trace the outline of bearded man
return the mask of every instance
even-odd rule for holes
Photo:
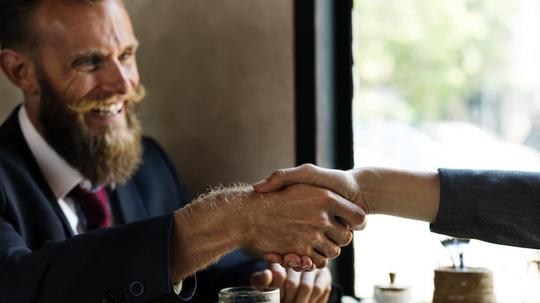
[[[295,186],[279,192],[262,195],[245,186],[222,188],[205,195],[186,205],[189,200],[169,160],[156,142],[142,135],[135,109],[144,96],[144,88],[140,83],[135,57],[138,44],[122,0],[0,0],[0,65],[7,78],[22,91],[24,99],[0,128],[0,302],[176,302],[180,301],[213,302],[219,288],[250,282],[280,287],[283,302],[327,302],[330,295],[332,277],[324,266],[328,259],[339,255],[340,247],[351,242],[351,228],[363,222],[363,209],[329,191],[306,185]],[[240,252],[238,248],[246,248],[258,253],[295,254],[308,257],[304,269],[310,268],[309,259],[321,269],[300,273],[274,265],[268,271],[265,264]],[[195,295],[195,272],[200,276],[198,290]]]

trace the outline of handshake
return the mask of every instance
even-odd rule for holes
[[[250,243],[250,247],[265,253],[265,259],[271,263],[278,263],[285,267],[292,268],[297,271],[313,271],[316,267],[321,268],[326,266],[328,259],[333,259],[339,255],[342,247],[348,245],[353,239],[353,230],[362,230],[365,225],[365,217],[369,208],[358,183],[354,171],[345,171],[325,169],[310,164],[306,164],[298,167],[277,170],[268,178],[254,184],[253,189],[268,201],[272,200],[280,206],[266,219],[273,226],[266,229],[270,234],[263,233],[257,236],[261,243]],[[279,242],[283,247],[276,246]],[[279,231],[272,230],[279,227]]]
[[[306,272],[325,267],[329,259],[335,258],[341,253],[341,248],[352,241],[353,231],[364,229],[366,214],[387,214],[426,221],[434,222],[439,206],[440,179],[437,173],[418,173],[379,168],[364,168],[345,171],[322,168],[308,164],[293,168],[277,170],[270,177],[251,186],[237,186],[216,189],[200,197],[176,213],[171,248],[172,281],[176,282],[217,260],[226,253],[238,248],[242,248],[264,254],[266,260],[290,269],[287,274],[295,276],[295,272]],[[275,270],[283,270],[273,266]]]
[[[325,267],[329,259],[335,258],[341,253],[341,247],[348,245],[352,240],[353,231],[364,228],[366,214],[384,214],[434,223],[431,230],[455,236],[474,238],[494,243],[533,248],[540,247],[539,240],[540,231],[532,229],[529,219],[536,220],[539,177],[537,173],[493,171],[443,170],[437,172],[416,172],[383,168],[362,168],[345,171],[321,168],[310,164],[293,168],[277,170],[270,177],[253,185],[218,191],[202,197],[178,213],[185,225],[178,229],[180,236],[183,229],[188,244],[198,240],[205,245],[185,245],[180,252],[198,249],[190,254],[200,258],[202,251],[212,252],[209,256],[215,260],[228,251],[239,248],[243,248],[261,253],[273,264],[271,268],[272,273],[255,273],[252,277],[266,281],[252,284],[282,286],[286,268],[288,277],[295,277],[298,283],[298,274],[316,284],[324,284],[328,295],[329,275],[328,270],[313,270]],[[189,233],[191,222],[204,222],[203,230],[191,228],[194,235]],[[286,298],[296,296],[295,289],[284,291]],[[192,272],[206,264],[202,261],[192,268]],[[324,283],[317,283],[323,275],[327,277]],[[301,298],[310,298],[306,295],[296,295]]]
[[[365,218],[367,214],[387,214],[431,222],[435,220],[438,209],[440,181],[437,173],[416,173],[380,168],[365,168],[346,171],[320,168],[309,163],[295,168],[277,170],[267,179],[254,184],[254,191],[269,201],[273,199],[275,208],[269,206],[272,212],[252,223],[256,225],[268,223],[267,229],[255,237],[249,246],[264,253],[267,260],[273,263],[279,263],[285,267],[291,267],[298,271],[308,271],[326,266],[328,260],[337,257],[340,253],[340,248],[351,243],[353,230],[362,230],[366,223]]]

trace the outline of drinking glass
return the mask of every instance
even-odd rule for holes
[[[222,289],[219,293],[219,303],[280,303],[280,294],[278,288],[268,287],[240,286],[242,287],[234,287]]]

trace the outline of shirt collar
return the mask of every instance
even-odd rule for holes
[[[57,199],[62,199],[76,186],[85,180],[81,173],[70,165],[48,144],[34,126],[30,120],[24,104],[18,112],[18,117],[24,138],[37,162],[44,176]]]

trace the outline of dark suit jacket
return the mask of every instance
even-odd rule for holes
[[[150,138],[143,139],[143,163],[131,180],[110,193],[110,200],[117,226],[73,236],[68,223],[22,135],[17,116],[18,107],[0,128],[0,303],[31,302],[71,303],[80,302],[179,302],[180,298],[172,294],[169,278],[169,245],[173,211],[181,207],[189,200],[186,192],[180,184],[172,165],[160,147]],[[223,259],[220,263],[201,273],[198,294],[192,301],[197,302],[212,302],[216,297],[216,291],[224,286],[246,284],[251,273],[262,268],[264,264],[246,256],[238,251]],[[182,293],[188,296],[194,286],[191,279],[185,281]]]
[[[540,174],[536,172],[470,170],[454,169],[439,169],[441,184],[440,205],[435,223],[431,224],[431,230],[435,232],[465,238],[473,238],[500,244],[530,248],[540,249]]]

